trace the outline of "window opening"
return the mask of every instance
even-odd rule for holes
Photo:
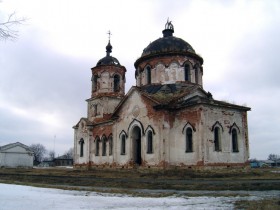
[[[147,153],[151,154],[152,152],[153,154],[153,136],[152,131],[149,130],[147,136]]]
[[[120,90],[120,76],[119,75],[115,75],[114,78],[114,92],[116,92]]]
[[[84,141],[82,138],[79,142],[80,146],[80,157],[83,157],[84,149]]]
[[[94,104],[93,107],[93,116],[96,117],[97,115],[97,104]]]
[[[109,155],[112,155],[113,149],[113,143],[112,136],[110,136],[109,139]]]
[[[199,72],[199,69],[197,67],[195,70],[195,81],[198,85],[199,76],[198,78],[199,73],[198,75]]]
[[[103,137],[102,140],[102,156],[106,156],[106,137]]]
[[[192,130],[191,128],[187,128],[186,133],[186,152],[192,152],[193,150],[193,137]]]
[[[149,65],[146,69],[147,79],[147,84],[151,84],[151,68]]]
[[[236,129],[233,129],[232,132],[232,151],[235,152],[239,152],[238,147],[238,142],[237,133]]]
[[[220,129],[219,127],[215,127],[214,132],[214,143],[215,151],[221,151],[221,147],[220,142],[221,144],[220,140],[221,142],[220,137]]]
[[[96,156],[99,156],[99,142],[100,142],[99,138],[97,138],[96,143]]]
[[[190,81],[190,68],[189,64],[185,64],[184,69],[185,77],[185,81]]]
[[[92,82],[92,87],[93,91],[96,91],[97,89],[97,75],[93,75]]]
[[[126,146],[126,142],[125,135],[122,135],[121,140],[121,155],[124,155],[126,151],[126,148],[125,150]]]

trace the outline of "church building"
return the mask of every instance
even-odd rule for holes
[[[115,57],[111,57],[112,49],[110,41],[106,47],[106,56],[98,61],[96,65],[91,69],[92,75],[91,97],[87,101],[87,117],[81,118],[74,127],[74,168],[94,168],[98,167],[119,168],[131,168],[135,167],[152,168],[167,168],[174,167],[191,168],[244,166],[248,164],[249,152],[247,113],[251,108],[215,100],[210,92],[203,89],[203,58],[197,54],[190,44],[180,38],[173,36],[174,28],[171,22],[167,21],[162,37],[150,43],[143,51],[142,55],[134,62],[136,84],[125,95],[126,69]]]

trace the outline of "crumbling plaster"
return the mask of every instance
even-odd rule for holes
[[[185,81],[185,77],[184,66],[185,64],[189,64],[190,68],[190,81],[198,84],[202,86],[202,77],[203,73],[202,68],[197,60],[189,58],[182,56],[173,56],[169,57],[163,57],[155,58],[152,60],[148,60],[139,64],[138,71],[136,75],[136,82],[137,86],[147,85],[147,76],[146,67],[149,66],[151,67],[151,83],[156,84],[171,84],[176,82]],[[195,75],[195,71],[198,71],[198,81],[196,81]]]

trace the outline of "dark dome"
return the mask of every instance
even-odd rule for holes
[[[120,65],[119,61],[115,58],[111,56],[107,56],[109,55],[106,56],[98,61],[96,65],[96,66],[105,65]]]
[[[112,53],[112,45],[110,43],[110,39],[106,47],[106,56],[98,61],[96,65],[96,66],[105,65],[116,65],[120,66],[120,65],[119,61],[115,58],[111,56],[110,55],[111,51]]]
[[[195,52],[191,45],[189,44],[185,41],[183,39],[172,36],[167,36],[158,39],[149,44],[143,51],[142,56],[150,55],[154,54],[170,52],[188,52],[195,53]]]
[[[145,60],[148,59],[159,56],[180,55],[182,55],[192,57],[199,60],[202,65],[203,63],[203,58],[196,54],[195,51],[190,44],[183,40],[183,39],[173,36],[174,30],[173,24],[168,20],[166,24],[165,25],[165,29],[161,32],[163,33],[163,37],[156,40],[152,42],[144,49],[142,54],[140,58],[139,57],[133,65],[137,68],[140,63]]]

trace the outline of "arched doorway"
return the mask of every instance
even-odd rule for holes
[[[132,131],[132,138],[133,154],[134,162],[139,165],[141,165],[142,161],[141,154],[141,129],[137,126],[135,126]]]

